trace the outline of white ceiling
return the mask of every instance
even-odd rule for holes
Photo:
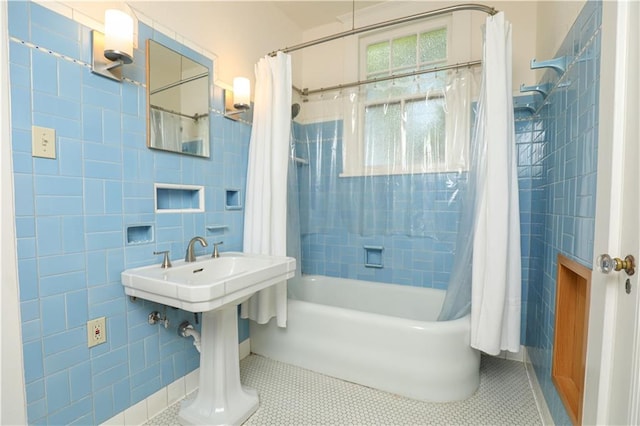
[[[272,1],[271,3],[283,12],[288,17],[297,24],[304,31],[322,25],[338,22],[337,17],[350,13],[354,10],[359,10],[383,2],[381,1],[371,1],[357,0],[353,1],[347,0],[336,1],[326,0],[304,0],[302,1]]]

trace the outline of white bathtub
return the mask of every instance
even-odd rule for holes
[[[469,346],[470,320],[468,316],[458,320],[442,322],[436,321],[445,293],[441,290],[369,282],[321,276],[306,276],[289,282],[288,320],[287,329],[277,327],[274,319],[264,326],[250,322],[251,352],[279,361],[418,400],[439,402],[462,400],[472,395],[479,386],[480,353]]]

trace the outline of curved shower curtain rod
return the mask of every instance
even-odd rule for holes
[[[276,56],[278,52],[288,53],[348,36],[396,25],[409,22],[420,19],[428,18],[459,11],[467,10],[478,11],[493,15],[497,14],[499,11],[492,7],[480,4],[471,3],[469,4],[461,4],[416,14],[403,17],[349,30],[299,44],[290,47],[286,47],[269,53],[268,56]]]
[[[301,89],[295,86],[292,86],[295,91],[302,96],[308,96],[314,94],[330,91],[339,90],[369,84],[377,83],[392,80],[415,76],[425,74],[438,72],[455,69],[465,68],[469,68],[482,65],[482,60],[475,60],[462,63],[459,63],[426,69],[422,70],[418,70],[400,74],[392,74],[388,76],[373,78],[365,80],[360,80],[349,83],[345,83],[327,87],[323,87],[318,89],[311,89],[305,88]]]

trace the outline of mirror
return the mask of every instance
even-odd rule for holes
[[[209,158],[210,153],[209,132],[209,68],[190,59],[152,40],[147,40],[147,146],[150,148]]]

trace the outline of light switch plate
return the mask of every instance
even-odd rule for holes
[[[36,126],[32,126],[32,157],[38,157],[54,159],[56,158],[56,140],[55,129]]]

